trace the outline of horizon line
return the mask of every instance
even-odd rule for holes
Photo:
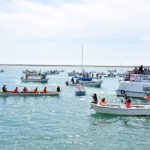
[[[54,64],[56,65],[44,64],[0,64],[0,66],[34,66],[39,67],[37,66],[44,67],[53,66],[60,67],[58,66],[67,67],[80,67],[83,65],[74,65],[76,64],[72,65],[67,64],[69,65],[64,65],[56,64],[58,65]],[[117,65],[84,65],[84,67],[131,67],[131,68],[136,66],[138,65],[130,65],[132,66],[126,65],[121,65],[123,66]],[[150,66],[144,66],[146,67],[150,67]]]

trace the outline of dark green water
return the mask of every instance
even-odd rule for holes
[[[139,150],[143,149],[146,150],[150,149],[150,117],[131,117],[111,116],[98,114],[93,110],[90,109],[91,95],[95,92],[97,93],[99,98],[106,97],[107,101],[111,103],[119,103],[121,99],[116,97],[115,92],[118,86],[118,78],[110,79],[103,79],[103,83],[101,88],[94,88],[86,87],[87,95],[83,97],[78,97],[74,95],[75,87],[65,87],[65,81],[71,78],[67,76],[67,72],[74,70],[72,69],[80,70],[80,68],[65,68],[58,67],[54,69],[63,70],[66,72],[53,76],[49,76],[50,78],[48,84],[39,84],[29,83],[27,84],[21,83],[20,79],[23,70],[34,68],[32,67],[4,67],[5,72],[0,74],[0,86],[6,84],[9,89],[14,89],[16,85],[21,89],[26,86],[32,89],[37,86],[41,89],[45,86],[51,90],[56,90],[57,85],[60,85],[62,92],[59,97],[10,97],[4,98],[0,97],[0,149],[5,150],[47,150],[45,149],[54,150],[112,150]],[[105,73],[108,68],[87,68],[87,70],[95,70],[100,72],[104,71]],[[33,67],[37,70],[40,69],[44,71],[48,69],[48,67]],[[133,103],[144,103],[138,100]],[[121,68],[117,70],[121,73]]]

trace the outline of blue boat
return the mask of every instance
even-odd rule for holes
[[[90,77],[79,77],[79,80],[82,81],[91,81],[93,79]]]

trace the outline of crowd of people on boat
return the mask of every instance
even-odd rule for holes
[[[133,73],[136,74],[150,74],[150,68],[145,68],[147,67],[144,68],[142,64],[140,67],[136,67],[133,69]]]
[[[8,91],[6,85],[3,85],[2,90],[2,92],[7,93],[5,92],[17,93],[21,93],[19,92],[24,93],[47,93],[50,91],[47,91],[47,87],[44,87],[42,91],[39,91],[38,88],[37,86],[33,91],[32,89],[32,91],[27,89],[27,87],[25,87],[21,90],[23,91],[19,91],[18,87],[15,87],[15,89],[11,91],[9,89]],[[58,86],[56,90],[58,92],[62,91],[60,90],[60,86]]]
[[[93,101],[90,103],[102,105],[104,106],[107,105],[107,100],[104,98],[103,98],[99,100],[98,101],[97,95],[95,92],[94,95],[92,97]],[[128,97],[125,93],[124,101],[123,99],[121,103],[125,105],[126,108],[130,108],[131,106],[131,101],[130,97]]]

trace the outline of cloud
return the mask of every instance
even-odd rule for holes
[[[10,43],[11,49],[15,49],[16,53],[20,50],[30,49],[31,52],[33,48],[39,51],[43,51],[43,44],[45,49],[63,50],[68,53],[70,48],[74,50],[84,44],[90,48],[97,50],[101,49],[106,51],[110,49],[115,50],[117,46],[121,48],[125,47],[131,51],[131,47],[136,47],[141,46],[145,47],[149,46],[150,38],[150,22],[148,18],[150,13],[149,6],[150,2],[147,0],[134,0],[132,1],[128,0],[124,1],[116,0],[87,0],[75,1],[59,0],[51,2],[46,0],[44,1],[40,0],[36,1],[22,0],[9,0],[0,2],[0,33],[1,49],[8,51],[9,47],[6,43]],[[79,59],[73,61],[75,63],[79,62]],[[60,63],[64,61],[65,60],[61,60]],[[98,63],[103,63],[99,61]]]

